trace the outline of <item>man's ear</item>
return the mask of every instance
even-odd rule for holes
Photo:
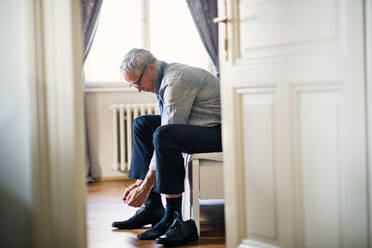
[[[156,64],[154,63],[152,64],[148,64],[147,67],[148,65],[148,70],[149,68],[151,72],[155,72],[156,66]]]

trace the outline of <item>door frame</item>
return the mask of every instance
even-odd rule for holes
[[[242,169],[241,167],[242,163],[241,159],[242,149],[234,150],[232,144],[238,147],[241,142],[240,136],[234,130],[238,130],[240,124],[238,111],[232,111],[237,104],[239,99],[237,99],[233,102],[226,100],[237,96],[233,87],[229,87],[229,85],[225,85],[226,79],[225,69],[235,64],[239,55],[239,34],[238,30],[239,26],[237,19],[233,19],[232,16],[237,16],[239,9],[239,0],[218,0],[218,16],[223,17],[227,17],[227,22],[219,24],[219,44],[225,44],[225,48],[220,45],[219,51],[221,75],[221,100],[223,104],[222,113],[223,122],[222,123],[222,129],[224,169],[225,214],[225,227],[226,243],[226,247],[249,247],[244,243],[245,228],[245,215],[243,202],[238,200],[244,198],[244,187],[241,187],[244,181],[241,173]],[[227,165],[235,165],[233,166],[225,166]]]
[[[364,14],[365,21],[365,50],[366,84],[366,104],[367,118],[366,122],[367,131],[366,129],[367,137],[367,163],[368,179],[367,181],[369,186],[368,190],[369,194],[368,196],[369,200],[369,215],[368,213],[369,221],[369,245],[370,247],[372,244],[372,187],[371,183],[372,177],[372,29],[372,0],[365,0],[365,16]]]
[[[33,247],[46,248],[51,247],[86,247],[85,208],[85,147],[83,101],[82,74],[81,23],[80,1],[68,0],[32,0],[27,2],[30,59],[29,63],[33,66],[29,76],[31,96],[30,110],[32,137],[32,218]]]

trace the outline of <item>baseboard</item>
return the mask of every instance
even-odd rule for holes
[[[277,246],[261,242],[253,240],[241,240],[243,241],[239,244],[238,248],[279,248],[281,247]]]
[[[95,182],[108,181],[121,181],[132,180],[136,180],[131,178],[130,178],[127,176],[113,176],[111,177],[95,177],[93,178]]]

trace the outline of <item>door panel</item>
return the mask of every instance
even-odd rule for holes
[[[341,225],[343,216],[341,209],[342,204],[341,199],[341,167],[340,162],[341,158],[340,147],[340,92],[339,88],[330,89],[307,87],[295,89],[296,95],[295,113],[296,127],[296,140],[294,149],[297,156],[295,163],[296,176],[297,182],[295,186],[297,190],[296,198],[299,208],[297,226],[302,227],[302,235],[304,239],[301,243],[306,247],[341,247],[342,241]]]
[[[220,48],[221,79],[223,120],[223,142],[225,170],[226,214],[227,247],[339,247],[368,247],[367,223],[366,140],[365,130],[363,0],[225,0],[220,0],[219,5],[220,16],[228,15],[227,29],[220,27],[220,45],[228,38],[228,49]]]
[[[277,221],[276,200],[275,181],[274,146],[274,131],[273,114],[275,91],[274,89],[268,89],[257,91],[239,89],[237,92],[240,96],[242,105],[242,110],[241,112],[243,127],[242,131],[243,135],[244,173],[246,208],[247,217],[246,218],[247,236],[256,236],[265,239],[277,239]],[[255,135],[256,132],[261,132],[260,136]]]
[[[273,1],[257,1],[239,0],[240,20],[240,33],[242,42],[240,43],[241,47],[241,58],[248,58],[259,52],[259,50],[266,49],[266,52],[283,52],[287,49],[294,49],[311,43],[313,44],[335,39],[337,37],[340,24],[338,20],[340,10],[336,0],[319,0],[307,1],[303,0],[291,1],[281,0]]]

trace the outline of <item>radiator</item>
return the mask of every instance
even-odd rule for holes
[[[114,170],[119,170],[126,173],[129,171],[132,153],[132,124],[134,119],[139,116],[146,114],[158,114],[159,112],[158,103],[142,103],[140,104],[115,104],[111,105],[110,110],[112,111],[113,129],[113,166],[112,166]]]

